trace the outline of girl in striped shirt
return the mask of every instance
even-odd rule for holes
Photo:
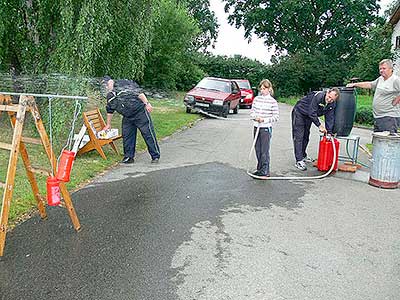
[[[258,162],[257,165],[257,171],[252,174],[261,177],[270,177],[270,143],[272,135],[272,128],[279,118],[279,110],[277,102],[272,96],[273,92],[272,83],[267,79],[265,79],[260,82],[259,86],[260,94],[254,99],[250,115],[253,120],[254,128],[254,138],[258,128],[259,128],[259,133],[255,145],[255,149]]]

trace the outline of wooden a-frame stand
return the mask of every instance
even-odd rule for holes
[[[7,112],[13,128],[13,133],[12,144],[0,142],[0,149],[10,150],[10,155],[5,183],[0,182],[0,186],[4,189],[0,220],[0,256],[3,256],[4,251],[10,205],[14,187],[18,155],[20,152],[31,187],[38,207],[39,213],[42,219],[47,218],[45,207],[46,197],[40,195],[36,179],[34,173],[49,176],[52,172],[41,169],[33,168],[29,159],[25,143],[42,144],[53,168],[53,174],[55,174],[57,162],[51,145],[34,98],[34,97],[21,95],[18,104],[12,104],[10,95],[0,95],[0,116],[3,112]],[[60,191],[64,200],[64,203],[76,231],[80,230],[80,224],[77,216],[69,193],[64,183],[60,182]],[[22,133],[25,117],[27,111],[32,114],[36,127],[41,139],[37,139],[26,137],[22,137]]]

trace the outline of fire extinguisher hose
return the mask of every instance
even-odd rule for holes
[[[250,172],[249,165],[246,172],[250,176],[257,179],[270,180],[300,180],[298,181],[312,180],[321,179],[326,177],[333,171],[335,163],[332,163],[331,167],[330,168],[327,172],[323,174],[318,176],[298,177],[294,176],[288,177],[281,176],[271,177],[267,177],[259,176],[255,175]],[[215,115],[204,111],[198,108],[194,109],[198,112],[208,116],[212,118],[219,119],[226,121],[234,121],[249,120],[248,118],[244,119],[228,119],[221,117]],[[255,148],[255,144],[259,134],[259,128],[258,126],[248,158],[248,166],[250,162],[251,156]],[[333,162],[335,162],[336,160],[336,156],[337,156],[335,144],[333,138],[331,138],[332,145],[333,149]]]
[[[317,176],[300,177],[294,176],[287,177],[281,176],[269,177],[259,176],[255,175],[250,172],[249,167],[247,169],[247,174],[252,177],[257,179],[270,180],[300,180],[298,181],[312,180],[321,179],[326,177],[333,171],[336,159],[337,153],[336,154],[336,149],[333,137],[332,136],[331,141],[333,149],[333,162],[329,170],[325,173],[321,175]],[[250,164],[250,160],[253,152],[255,148],[255,144],[257,140],[259,132],[259,126],[256,131],[251,149],[249,154],[248,161]]]

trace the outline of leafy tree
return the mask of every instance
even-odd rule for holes
[[[234,57],[221,56],[219,55],[217,56],[209,54],[199,54],[198,58],[196,63],[206,72],[207,76],[218,77],[233,79],[248,79],[253,87],[257,86],[260,81],[265,78],[270,78],[271,70],[270,72],[270,67],[255,60],[250,59],[239,55],[235,55]]]
[[[351,71],[350,76],[359,78],[363,81],[373,80],[379,76],[378,63],[383,59],[392,57],[391,50],[391,41],[392,29],[390,25],[386,24],[381,24],[381,25],[370,28],[369,34],[356,56],[355,63]]]
[[[199,31],[196,21],[189,15],[186,7],[171,0],[161,0],[159,3],[160,9],[157,23],[155,25],[152,46],[146,58],[144,82],[148,85],[157,86],[161,88],[166,88],[173,89],[187,86],[188,82],[192,81],[191,77],[198,79],[202,76],[202,72],[193,63],[193,54],[190,49],[192,48],[193,42],[198,35]]]
[[[27,71],[36,72],[47,64],[43,58],[48,59],[48,55],[52,48],[50,43],[53,41],[54,33],[53,31],[56,21],[53,16],[58,14],[58,5],[50,1],[43,0],[40,5],[35,1],[30,1],[3,1],[0,7],[0,14],[2,21],[0,27],[0,53],[1,69],[4,71],[10,71],[14,74]]]
[[[67,0],[63,1],[43,0],[23,0],[19,1],[5,0],[0,7],[0,15],[3,21],[0,27],[0,34],[1,48],[0,53],[1,71],[14,70],[18,73],[40,74],[53,72],[93,76],[99,76],[107,73],[116,77],[141,78],[143,74],[146,52],[150,49],[155,19],[157,15],[158,1],[152,0]]]
[[[257,0],[247,1],[226,0],[225,10],[234,9],[228,20],[237,27],[243,26],[245,30],[245,36],[249,38],[252,32],[265,40],[266,45],[275,45],[279,51],[286,50],[290,55],[299,51],[310,53],[316,50],[328,53],[332,56],[344,58],[350,54],[354,54],[362,42],[367,28],[374,23],[377,16],[379,7],[376,0],[333,0],[329,1],[323,0]]]
[[[343,85],[343,74],[347,74],[348,70],[347,64],[343,63],[340,59],[336,59],[320,51],[314,51],[311,55],[307,53],[299,51],[298,53],[289,56],[281,57],[280,60],[276,61],[273,68],[274,72],[272,79],[276,82],[277,89],[281,95],[286,96],[300,95],[312,90],[319,90],[320,88],[327,87],[338,86]]]
[[[200,31],[198,36],[195,42],[196,49],[201,49],[205,50],[209,45],[213,45],[217,39],[218,33],[218,29],[219,25],[215,16],[215,13],[209,9],[210,4],[208,0],[186,0],[180,2],[186,2],[187,7],[190,15],[197,21]]]

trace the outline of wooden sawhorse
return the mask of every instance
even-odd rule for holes
[[[44,170],[33,168],[29,159],[25,143],[42,144],[48,157],[53,170],[54,175],[56,172],[57,162],[51,145],[43,124],[40,114],[33,96],[27,96],[21,95],[18,104],[12,104],[10,95],[0,95],[0,113],[7,112],[13,128],[13,136],[11,144],[0,142],[0,149],[9,150],[10,155],[5,183],[0,183],[0,187],[4,188],[0,219],[0,256],[3,256],[5,244],[10,206],[13,192],[16,173],[18,155],[21,154],[26,171],[39,211],[40,217],[44,220],[47,216],[45,208],[46,197],[40,195],[36,179],[34,174],[42,174],[49,176],[52,172]],[[75,211],[70,195],[64,183],[60,182],[60,191],[64,199],[64,203],[76,231],[80,229],[80,223]],[[32,114],[40,139],[22,137],[22,133],[25,117],[27,111]]]

